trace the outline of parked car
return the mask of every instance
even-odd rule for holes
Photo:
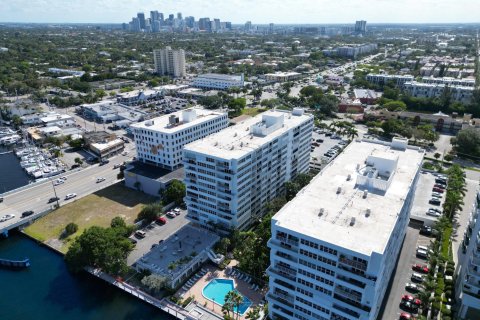
[[[15,214],[7,214],[5,215],[0,218],[0,222],[4,222],[9,220],[15,218]]]
[[[435,183],[434,188],[438,188],[444,190],[445,189],[445,185],[441,184],[436,184]]]
[[[24,218],[34,214],[34,211],[30,210],[26,211],[25,211],[21,214],[21,218]]]
[[[438,208],[429,208],[429,211],[432,211],[437,212],[441,214],[443,214],[443,211]]]
[[[316,142],[321,143],[325,142],[324,141],[323,139],[316,139]]]
[[[401,300],[404,301],[408,301],[412,302],[414,299],[415,298],[411,295],[405,294],[406,295],[402,295]]]
[[[418,250],[417,248],[416,255],[416,256],[423,259],[427,259],[428,257],[428,251],[422,250]]]
[[[165,225],[167,223],[167,219],[166,219],[163,217],[157,217],[156,219],[156,223],[161,225]]]
[[[430,211],[430,210],[425,213],[428,215],[434,217],[439,217],[442,215],[439,213],[434,211]]]
[[[48,203],[51,203],[59,200],[59,198],[57,197],[51,197],[50,199],[49,197]]]
[[[434,187],[432,190],[434,192],[436,192],[442,194],[444,193],[444,189]]]
[[[120,154],[123,156],[124,156],[128,155],[128,151],[125,151]]]
[[[113,169],[117,169],[121,167],[121,164],[115,164],[113,167]]]
[[[432,193],[432,197],[442,198],[442,194],[434,191]]]
[[[416,284],[412,283],[407,283],[405,287],[406,290],[413,293],[416,293],[420,291],[420,286]]]
[[[436,198],[433,198],[429,200],[429,204],[436,205],[437,205],[437,206],[441,204],[441,201],[440,200]]]
[[[135,236],[142,239],[146,237],[146,232],[142,230],[138,230],[135,232]]]
[[[67,194],[65,198],[65,200],[68,200],[76,197],[78,195],[75,193],[69,193],[71,194]]]
[[[413,303],[408,301],[402,300],[400,304],[400,306],[402,309],[412,313],[418,313],[418,306]]]
[[[170,218],[175,218],[176,216],[176,214],[174,212],[170,211],[166,213],[166,216]]]
[[[101,160],[99,165],[101,166],[109,163],[109,160],[107,159],[103,159]]]
[[[414,282],[420,283],[423,282],[423,275],[418,273],[413,273],[411,277],[411,280]]]
[[[128,238],[129,241],[134,244],[137,244],[137,240],[133,238]]]
[[[173,208],[173,211],[177,216],[181,214],[181,210],[179,208],[175,208],[174,210]]]
[[[400,315],[399,319],[402,320],[415,320],[415,319],[411,314],[406,312],[402,312]]]
[[[429,270],[428,266],[420,264],[415,264],[413,265],[412,266],[412,270],[424,273],[428,273],[429,271]]]

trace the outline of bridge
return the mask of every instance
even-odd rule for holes
[[[58,197],[60,206],[74,201],[77,199],[95,192],[117,182],[118,169],[113,169],[114,165],[130,160],[130,156],[124,156],[118,155],[110,159],[109,163],[101,166],[97,164],[82,170],[68,172],[61,176],[67,178],[65,182],[57,186],[53,186],[53,182],[60,176],[25,186],[2,194],[3,201],[0,205],[0,217],[10,214],[16,215],[14,218],[0,223],[0,235],[8,236],[8,231],[17,228],[30,224],[33,220],[37,219],[51,212],[56,204],[56,202],[48,203],[49,199],[56,196]],[[34,214],[24,218],[21,217],[22,213],[29,210],[34,211]],[[69,200],[65,200],[65,196],[70,193],[76,193],[77,197]],[[97,184],[95,180],[99,177],[104,177],[105,181]]]

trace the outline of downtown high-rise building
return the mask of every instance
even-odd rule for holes
[[[145,14],[142,12],[138,13],[137,12],[137,17],[139,21],[140,27],[140,29],[144,30],[146,29],[146,25]]]
[[[360,21],[356,21],[355,26],[355,32],[358,33],[362,33],[362,34],[366,32],[366,27],[367,21],[361,20]]]
[[[164,49],[154,50],[153,54],[154,56],[155,72],[160,75],[169,75],[177,78],[180,77],[185,77],[186,73],[185,62],[185,53],[183,49],[174,50],[168,46]]]

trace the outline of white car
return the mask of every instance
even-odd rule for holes
[[[65,200],[68,200],[76,197],[78,195],[75,193],[69,193],[71,194],[67,194],[65,197]]]
[[[128,155],[128,151],[125,151],[120,154],[123,156],[124,156]]]
[[[175,218],[176,216],[176,214],[174,212],[170,211],[166,213],[166,217],[167,216],[171,218]]]
[[[106,180],[104,179],[106,178],[100,177],[96,179],[96,183],[100,183]]]
[[[427,211],[426,214],[433,217],[440,217],[441,215],[440,213],[433,211]]]
[[[67,179],[67,177],[63,176],[64,177],[60,177],[59,180],[61,180],[66,181]]]
[[[175,208],[174,210],[173,208],[173,211],[177,216],[181,214],[181,210],[179,208]]]
[[[0,222],[4,222],[9,220],[15,218],[15,215],[13,214],[7,214],[5,215],[0,218]]]
[[[59,185],[64,184],[65,181],[61,179],[57,179],[54,183],[54,186],[58,186]]]

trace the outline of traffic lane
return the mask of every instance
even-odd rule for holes
[[[394,271],[393,280],[390,285],[385,294],[386,299],[387,299],[382,318],[380,319],[393,320],[397,320],[401,312],[399,305],[403,294],[408,293],[405,289],[405,284],[410,281],[411,273],[412,275],[411,268],[412,264],[416,263],[415,250],[416,252],[416,246],[419,236],[419,230],[408,226],[405,238],[396,267]]]
[[[159,225],[153,222],[151,228],[146,227],[143,229],[146,233],[145,238],[141,239],[132,236],[137,242],[133,251],[129,255],[127,259],[127,264],[131,265],[134,263],[144,255],[149,252],[154,244],[158,244],[160,240],[164,240],[175,233],[184,226],[190,222],[186,217],[186,210],[182,210],[181,214],[173,218],[164,217],[167,219],[167,223],[164,225]]]

